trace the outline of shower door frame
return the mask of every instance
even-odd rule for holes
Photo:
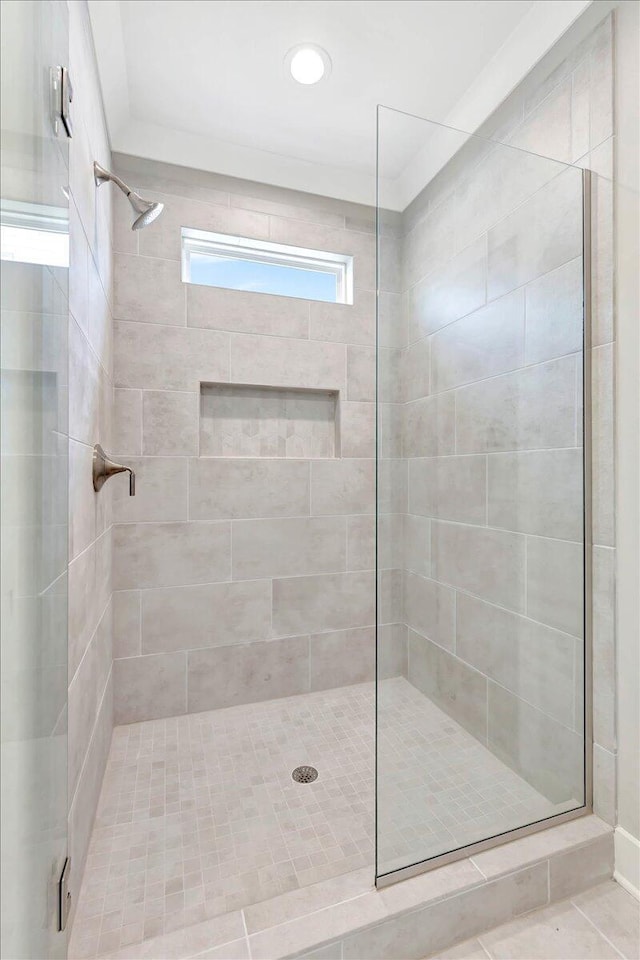
[[[592,578],[592,423],[591,390],[592,262],[592,178],[590,169],[582,168],[582,270],[583,304],[582,394],[583,482],[583,563],[584,579],[583,600],[584,652],[583,656],[584,726],[583,758],[584,802],[580,807],[554,815],[400,868],[380,874],[378,868],[378,719],[379,697],[378,693],[379,575],[379,526],[377,514],[380,457],[379,416],[379,316],[381,261],[380,250],[380,160],[379,156],[380,110],[378,105],[376,122],[376,433],[376,512],[375,535],[376,570],[375,625],[376,648],[375,683],[375,886],[380,889],[507,843],[589,815],[593,813],[593,746],[592,605],[593,601]]]

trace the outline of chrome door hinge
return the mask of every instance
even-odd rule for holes
[[[66,857],[58,883],[58,932],[64,931],[70,913],[72,898],[69,888],[70,870],[70,858]]]
[[[54,132],[57,137],[61,128],[70,139],[73,133],[70,107],[73,97],[73,91],[67,67],[57,66],[51,69],[51,109]]]

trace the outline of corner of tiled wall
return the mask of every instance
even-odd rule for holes
[[[113,723],[111,557],[112,519],[112,490],[107,486],[97,495],[92,487],[92,450],[98,441],[109,452],[112,440],[111,427],[113,397],[112,242],[111,188],[96,189],[93,176],[93,160],[110,167],[110,153],[86,0],[69,0],[70,36],[69,68],[74,90],[72,109],[73,136],[70,142],[69,401],[69,531],[68,772],[69,848],[72,896],[77,899],[111,738]]]

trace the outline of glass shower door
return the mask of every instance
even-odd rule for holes
[[[585,474],[583,406],[584,292],[583,171],[506,145],[475,137],[381,107],[378,131],[378,480],[377,877],[380,885],[408,870],[415,872],[528,829],[583,811],[589,802],[585,593]]]
[[[64,190],[69,181],[67,137],[53,133],[50,94],[50,69],[68,63],[68,15],[66,3],[55,0],[8,0],[2,3],[2,171],[1,225],[2,229],[0,356],[1,404],[1,741],[0,745],[2,874],[1,881],[1,954],[8,958],[65,958],[66,934],[58,931],[58,882],[67,854],[67,389],[68,203]]]

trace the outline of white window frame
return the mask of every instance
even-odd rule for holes
[[[295,269],[314,270],[324,273],[332,273],[336,278],[336,301],[323,301],[341,304],[353,304],[353,256],[266,241],[210,232],[183,227],[181,231],[182,263],[182,281],[191,284],[191,254],[214,255],[269,264],[288,266]],[[279,296],[295,296],[283,293]]]

